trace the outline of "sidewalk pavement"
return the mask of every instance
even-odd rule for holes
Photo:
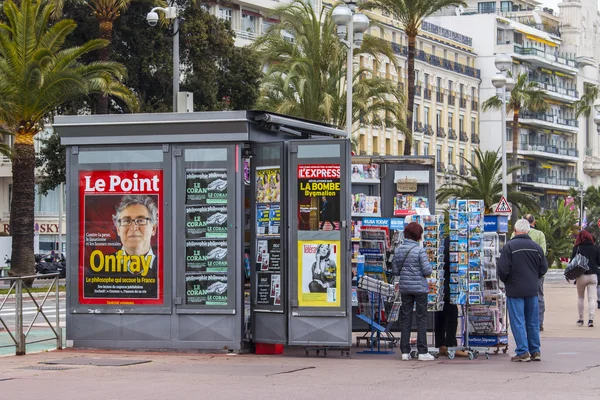
[[[55,399],[115,399],[195,399],[199,397],[215,399],[324,399],[389,399],[403,397],[414,399],[431,399],[441,395],[446,399],[533,399],[598,398],[600,392],[600,328],[577,327],[576,294],[574,286],[566,284],[546,285],[547,308],[545,330],[542,334],[542,362],[511,363],[508,356],[500,355],[469,360],[458,358],[450,360],[443,357],[428,363],[416,361],[401,362],[399,353],[391,355],[374,355],[354,354],[350,360],[331,350],[328,358],[312,356],[305,358],[303,348],[286,348],[284,355],[269,356],[152,352],[98,351],[72,349],[0,358],[0,391],[6,399],[10,395]],[[61,363],[82,363],[117,362],[121,360],[146,362],[127,366],[112,366],[43,364],[52,360]]]

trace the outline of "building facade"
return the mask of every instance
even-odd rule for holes
[[[447,173],[468,174],[468,166],[465,160],[475,160],[473,149],[479,146],[480,138],[479,134],[480,74],[475,65],[476,56],[472,46],[472,38],[428,22],[423,24],[417,43],[417,53],[415,65],[416,90],[413,133],[413,155],[437,155],[438,185],[443,184]],[[213,5],[208,8],[212,14],[229,21],[236,35],[236,45],[243,46],[250,44],[273,24],[278,22],[269,15],[282,3],[276,1],[262,0],[241,1],[235,0],[227,5]],[[407,73],[406,69],[407,39],[399,22],[380,14],[368,13],[369,18],[379,22],[379,26],[370,26],[368,34],[388,40],[397,58],[395,67],[385,56],[377,60],[365,55],[355,59],[355,65],[371,68],[376,75],[393,80],[407,94]],[[367,155],[403,155],[405,135],[393,128],[359,125],[357,129],[358,154]],[[318,11],[321,5],[328,7],[327,3],[315,3]]]
[[[581,79],[581,70],[586,68],[578,55],[578,49],[574,46],[568,46],[557,28],[563,29],[560,19],[553,10],[540,8],[537,3],[499,2],[471,2],[466,9],[445,10],[441,15],[430,18],[433,22],[473,36],[473,47],[478,56],[476,65],[481,71],[482,80],[480,89],[482,101],[496,95],[496,89],[490,81],[497,72],[494,61],[497,54],[509,54],[513,59],[512,75],[527,74],[528,80],[537,82],[544,93],[549,106],[547,112],[537,113],[524,109],[519,111],[519,125],[515,130],[512,126],[513,114],[507,114],[507,153],[512,156],[513,138],[518,139],[517,162],[523,168],[518,172],[520,189],[537,196],[542,207],[555,207],[558,201],[568,195],[569,188],[576,187],[582,182],[591,183],[589,175],[584,174],[584,155],[591,151],[589,145],[594,145],[589,132],[589,120],[584,117],[578,118],[571,105],[580,98],[585,82],[592,82],[597,73],[590,72],[588,79]],[[481,113],[482,149],[500,150],[502,136],[500,111],[493,110]]]

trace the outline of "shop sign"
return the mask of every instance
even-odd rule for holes
[[[417,191],[418,189],[418,181],[415,179],[404,179],[402,180],[397,180],[396,183],[396,188],[397,192],[402,193],[413,193]]]
[[[164,304],[163,266],[163,220],[162,215],[163,193],[162,170],[125,170],[123,171],[80,171],[79,176],[80,230],[79,304],[131,305],[144,304]]]
[[[41,234],[50,234],[59,235],[59,226],[58,222],[34,222],[34,228],[35,232]],[[10,222],[3,222],[0,226],[0,232],[7,234],[11,233],[10,232]],[[63,224],[63,234],[65,234],[65,228],[66,224]]]

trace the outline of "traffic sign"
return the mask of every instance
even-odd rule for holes
[[[501,213],[512,214],[512,210],[509,204],[504,196],[501,196],[501,198],[496,207],[494,212],[497,213]]]

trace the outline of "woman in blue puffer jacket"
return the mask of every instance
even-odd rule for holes
[[[428,353],[427,338],[427,296],[429,291],[427,279],[432,273],[432,268],[428,259],[426,249],[420,246],[418,242],[422,239],[423,229],[416,221],[407,225],[404,230],[405,241],[395,249],[392,265],[394,275],[399,276],[399,286],[402,304],[401,309],[401,344],[402,360],[407,362],[410,358],[410,340],[413,311],[413,306],[416,310],[417,330],[417,347],[420,361],[431,361],[435,358]]]

